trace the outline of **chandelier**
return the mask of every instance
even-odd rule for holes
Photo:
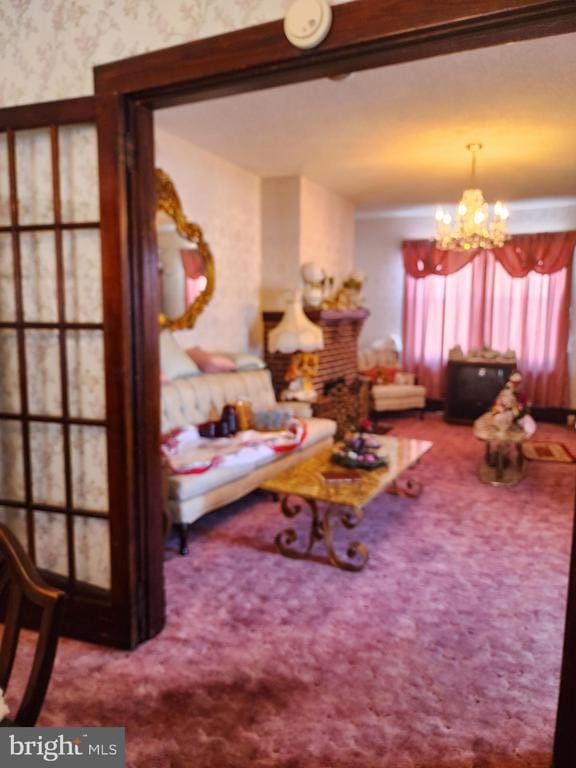
[[[482,145],[478,143],[467,144],[467,149],[472,153],[470,187],[464,191],[453,220],[451,215],[439,207],[436,212],[436,247],[442,250],[457,250],[488,249],[502,246],[509,237],[506,224],[509,214],[508,209],[499,201],[495,202],[492,218],[490,218],[489,208],[480,189],[476,187],[476,155],[482,149]]]

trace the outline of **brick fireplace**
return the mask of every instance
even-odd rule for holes
[[[319,352],[319,371],[314,380],[314,387],[318,395],[318,399],[315,411],[323,411],[322,405],[327,400],[326,396],[331,384],[343,381],[349,386],[355,383],[358,371],[357,364],[358,340],[361,329],[370,312],[367,308],[340,311],[334,310],[306,310],[307,317],[322,328],[324,339],[324,350]],[[281,320],[283,312],[263,312],[265,349],[264,358],[271,371],[274,388],[277,395],[286,387],[284,376],[290,360],[290,354],[268,353],[268,334]]]

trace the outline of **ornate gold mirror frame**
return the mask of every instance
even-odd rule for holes
[[[215,284],[214,263],[212,254],[199,225],[187,221],[182,209],[179,197],[171,178],[162,170],[158,168],[155,170],[156,188],[156,212],[162,211],[174,221],[179,235],[197,246],[199,254],[204,264],[204,274],[206,278],[206,286],[180,317],[170,318],[162,311],[159,316],[160,327],[172,330],[191,328],[212,297]]]

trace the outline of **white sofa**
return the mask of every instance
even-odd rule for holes
[[[201,474],[181,475],[169,475],[166,482],[167,490],[166,510],[171,522],[177,525],[180,533],[180,553],[187,554],[187,538],[189,526],[203,515],[243,496],[255,489],[266,479],[332,444],[336,423],[330,419],[306,418],[307,433],[305,439],[295,450],[285,453],[273,453],[253,464],[230,467],[213,467]],[[178,427],[205,422],[215,413],[220,413],[224,405],[239,400],[250,400],[254,411],[265,411],[281,407],[276,401],[269,369],[240,372],[204,374],[172,380],[162,384],[162,433],[166,434]]]

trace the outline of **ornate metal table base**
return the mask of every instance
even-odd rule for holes
[[[484,461],[479,470],[479,477],[482,482],[496,486],[506,485],[510,486],[518,483],[524,475],[522,444],[496,440],[487,440]]]
[[[309,557],[315,541],[323,541],[327,551],[330,563],[339,568],[349,571],[360,571],[365,566],[369,556],[368,550],[365,545],[358,541],[353,541],[348,544],[346,549],[345,558],[338,555],[335,550],[333,540],[332,519],[336,518],[347,529],[352,529],[362,521],[364,512],[360,509],[338,506],[327,502],[320,505],[316,500],[299,497],[292,497],[288,495],[282,498],[281,507],[283,514],[288,518],[294,518],[306,509],[310,512],[310,526],[306,543],[303,548],[299,548],[299,539],[298,534],[294,528],[288,528],[276,535],[275,542],[280,552],[287,557],[302,559]]]

